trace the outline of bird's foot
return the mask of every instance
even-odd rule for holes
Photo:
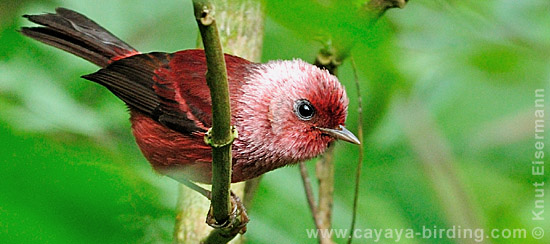
[[[212,213],[212,206],[211,206],[207,216],[206,223],[210,226],[217,229],[222,229],[226,231],[232,235],[236,235],[237,233],[244,234],[246,231],[246,226],[249,221],[248,214],[247,216],[246,209],[238,196],[231,191],[231,201],[232,211],[229,216],[229,217],[226,221],[222,223],[218,223],[215,219]]]

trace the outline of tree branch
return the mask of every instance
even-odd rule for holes
[[[203,42],[208,70],[206,76],[207,85],[210,89],[212,104],[212,127],[206,135],[205,140],[212,148],[212,214],[217,225],[224,225],[229,220],[229,216],[231,212],[230,195],[231,171],[231,146],[235,136],[235,131],[230,124],[231,118],[227,74],[224,55],[221,45],[211,3],[206,0],[193,0],[195,15]]]
[[[316,167],[316,173],[318,181],[319,187],[319,199],[317,216],[319,224],[320,229],[331,229],[332,221],[333,194],[334,190],[334,147],[332,144],[327,150],[322,159],[317,162]],[[333,243],[331,239],[323,237],[321,237],[320,242],[322,244],[328,243]]]
[[[317,229],[321,229],[321,224],[319,223],[318,218],[316,215],[318,211],[317,206],[313,192],[313,190],[311,184],[309,175],[306,167],[305,162],[300,162],[299,164],[301,176],[303,181],[304,188],[309,207],[310,207],[310,211],[312,212],[312,216]]]
[[[261,1],[251,0],[211,0],[215,8],[216,24],[218,28],[219,36],[224,52],[245,58],[249,60],[258,62],[260,59],[263,37],[264,7]],[[203,241],[207,242],[211,241],[216,243],[229,240],[235,236],[233,233],[228,239],[226,233],[219,231],[212,231],[212,228],[204,223],[204,217],[208,210],[209,201],[199,194],[183,185],[179,185],[179,191],[176,224],[174,234],[174,239],[175,243],[197,243]],[[231,192],[243,199],[243,204],[248,208],[256,187],[260,181],[257,177],[251,185],[247,180],[245,188],[245,182],[231,184]],[[244,240],[238,237],[233,239],[232,243],[239,243]],[[206,236],[210,239],[202,239]]]
[[[358,162],[356,169],[356,174],[354,194],[352,214],[352,218],[351,223],[350,230],[353,231],[355,230],[356,219],[357,215],[358,204],[360,183],[364,155],[363,150],[364,145],[363,132],[363,127],[362,123],[363,119],[363,115],[362,100],[359,79],[355,62],[352,55],[351,59],[351,63],[353,71],[356,88],[357,93],[358,113],[358,138],[361,143],[360,148]],[[351,244],[353,240],[353,235],[350,235],[347,243]]]
[[[262,49],[265,15],[263,1],[251,0],[214,0],[216,8],[217,22],[220,34],[220,38],[224,52],[230,54],[238,56],[254,62],[260,62]],[[232,184],[232,192],[240,195],[243,203],[247,210],[250,210],[251,203],[261,178],[260,177],[246,181],[244,184]],[[239,190],[244,193],[238,194]]]

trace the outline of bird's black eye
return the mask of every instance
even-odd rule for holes
[[[294,107],[294,111],[298,118],[302,120],[309,120],[313,117],[315,113],[315,109],[309,101],[305,99],[302,99],[295,101]]]

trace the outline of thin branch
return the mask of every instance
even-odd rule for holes
[[[227,75],[224,54],[221,46],[211,3],[206,0],[193,0],[195,15],[203,42],[208,70],[206,76],[207,85],[210,89],[212,104],[212,126],[204,140],[212,146],[212,214],[217,224],[222,225],[228,221],[231,212],[230,197],[231,169],[231,146],[234,139],[234,133],[230,124],[231,119]]]
[[[186,179],[181,177],[176,177],[178,178],[174,178],[180,183],[193,190],[202,195],[208,199],[211,200],[212,194],[209,190],[205,189],[202,187]]]
[[[214,0],[216,9],[217,23],[220,35],[220,38],[224,52],[230,54],[235,55],[253,62],[260,62],[261,58],[263,37],[264,29],[265,9],[263,1],[251,0]],[[237,193],[240,189],[243,193],[241,196],[245,209],[250,210],[250,206],[262,176],[249,180],[244,184],[232,185],[232,192]]]
[[[306,196],[314,222],[318,230],[319,228],[320,230],[320,225],[317,216],[317,212],[318,212],[316,203],[312,187],[310,178],[306,167],[305,162],[300,162],[299,165],[302,179]]]
[[[239,233],[231,234],[227,235],[229,234],[224,230],[220,229],[215,229],[210,232],[210,233],[206,238],[201,241],[201,243],[207,244],[211,243],[214,244],[227,243],[232,240],[234,239],[234,237]]]
[[[262,1],[252,0],[210,0],[215,7],[216,24],[218,29],[221,44],[224,52],[238,56],[254,62],[260,61],[261,49],[263,39],[264,7]],[[177,210],[176,225],[174,235],[175,243],[198,243],[205,240],[203,238],[209,235],[210,241],[216,242],[221,240],[214,237],[224,234],[217,231],[212,231],[211,227],[204,223],[204,216],[210,210],[209,201],[184,185],[180,185],[179,190]],[[241,198],[246,210],[248,209],[253,197],[255,189],[257,188],[260,178],[256,178],[250,182],[242,183],[231,184],[231,193]],[[236,236],[231,243],[243,243],[243,239]],[[198,47],[203,48],[202,42],[199,37]]]
[[[352,56],[350,59],[353,71],[356,88],[357,92],[358,116],[358,138],[361,143],[359,149],[359,155],[358,162],[356,170],[356,174],[354,196],[353,203],[352,218],[350,230],[352,233],[355,231],[355,227],[357,214],[359,194],[360,183],[363,160],[364,155],[363,150],[363,127],[362,123],[363,119],[362,100],[360,89],[360,85],[355,62]],[[353,235],[350,235],[347,243],[351,244],[353,239]]]
[[[324,154],[322,159],[316,165],[316,174],[318,179],[319,185],[319,197],[318,210],[317,215],[319,223],[321,229],[331,229],[331,221],[333,201],[334,183],[334,145],[332,145],[327,149],[327,153]],[[320,242],[323,243],[333,243],[331,242]]]
[[[316,173],[319,185],[319,205],[316,205],[311,184],[311,181],[304,162],[300,162],[300,171],[303,182],[307,200],[315,225],[317,229],[330,229],[331,225],[332,203],[333,205],[334,177],[333,152],[333,146],[330,146],[327,150],[322,159],[319,160],[316,165]],[[319,242],[322,244],[333,244],[331,237],[326,235],[319,235]]]

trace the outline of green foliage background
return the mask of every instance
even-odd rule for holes
[[[534,158],[534,90],[543,88],[550,92],[550,2],[545,0],[462,0],[413,0],[402,10],[390,10],[374,29],[367,33],[365,25],[352,13],[364,1],[267,1],[263,60],[300,58],[312,61],[328,35],[357,40],[352,53],[357,64],[365,107],[365,155],[357,228],[410,228],[421,232],[423,227],[452,228],[460,218],[474,219],[475,226],[487,229],[526,228],[528,239],[492,239],[493,243],[550,243],[548,235],[541,240],[534,240],[529,233],[538,225],[550,234],[549,221],[531,221],[535,197],[533,182],[548,181],[548,175],[537,177],[531,175],[531,162]],[[130,133],[128,116],[123,104],[100,86],[82,80],[78,76],[96,71],[96,67],[71,55],[23,37],[14,30],[31,24],[21,18],[21,14],[51,12],[58,5],[84,13],[141,51],[173,51],[195,47],[197,34],[190,1],[132,1],[27,0],[0,2],[0,243],[170,243],[176,197],[176,183],[153,172],[137,148]],[[250,212],[251,220],[246,236],[250,243],[316,243],[315,239],[307,239],[306,229],[313,228],[297,167],[291,166],[267,174],[263,179]],[[357,146],[339,143],[336,150],[334,228],[349,228],[355,168],[358,155]],[[357,127],[357,102],[352,70],[348,60],[340,70],[341,80],[346,86],[351,99],[348,126],[355,132]],[[423,239],[400,240],[404,243],[454,243],[465,240]],[[545,202],[550,202],[547,185]],[[356,243],[373,241],[359,238]],[[394,239],[381,239],[390,244]]]

